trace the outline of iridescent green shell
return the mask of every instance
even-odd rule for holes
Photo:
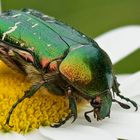
[[[112,67],[111,62],[109,58],[105,52],[98,46],[96,42],[91,39],[78,31],[67,25],[43,14],[39,12],[32,10],[24,10],[20,11],[12,10],[11,11],[3,13],[0,18],[0,34],[1,40],[9,43],[14,46],[20,46],[21,49],[29,50],[33,51],[35,55],[38,59],[37,65],[33,66],[40,66],[43,62],[42,67],[51,61],[56,59],[60,57],[64,57],[64,58],[60,65],[59,69],[62,74],[64,79],[65,79],[73,86],[85,96],[89,98],[93,97],[103,91],[107,89],[111,88],[113,79],[112,74]],[[30,61],[33,60],[29,57]]]
[[[82,37],[82,34],[78,32],[74,29],[69,26],[58,21],[53,18],[47,16],[36,11],[32,10],[25,10],[19,11],[11,10],[11,11],[3,13],[0,17],[0,35],[1,39],[13,43],[11,44],[20,45],[28,49],[30,48],[35,50],[34,51],[40,58],[41,59],[42,57],[46,57],[49,59],[54,59],[60,57],[66,52],[70,46],[70,48],[83,44],[89,44],[88,38]]]
[[[62,74],[64,79],[65,79],[73,86],[79,91],[85,95],[82,96],[93,97],[103,91],[112,87],[112,83],[113,79],[112,74],[112,67],[111,62],[107,54],[99,47],[95,41],[86,36],[80,32],[65,24],[43,14],[37,11],[32,10],[28,9],[28,10],[24,9],[19,11],[13,10],[3,13],[0,18],[0,36],[2,41],[7,42],[14,46],[20,46],[21,49],[29,50],[33,52],[38,59],[37,65],[33,65],[38,69],[41,64],[43,65],[42,67],[51,61],[56,59],[60,57],[64,57],[59,69]],[[34,61],[28,55],[31,62]]]

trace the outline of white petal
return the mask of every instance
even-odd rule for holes
[[[120,75],[116,75],[117,79],[117,81],[121,84],[122,84],[124,80],[128,78],[128,77],[132,75],[133,74],[118,74]]]
[[[1,132],[0,135],[0,140],[26,140],[26,138],[24,136],[17,133],[11,132],[13,133],[5,133]]]
[[[140,135],[137,134],[139,134],[140,126],[140,114],[136,113],[132,112],[134,113],[118,112],[112,111],[111,116],[111,118],[107,120],[104,124],[100,125],[99,128],[102,128],[109,131],[111,133],[115,135],[116,137],[121,138],[127,139],[131,139],[135,140],[136,139],[140,139]]]
[[[130,76],[123,81],[122,82],[120,88],[120,90],[123,95],[127,97],[133,97],[139,95],[140,95],[140,71]]]
[[[41,134],[38,130],[37,128],[37,130],[30,133],[26,135],[25,136],[26,140],[52,140],[48,137],[46,137]]]
[[[39,129],[41,134],[42,133],[44,136],[48,136],[50,137],[54,140],[73,140],[71,139],[76,140],[94,140],[92,139],[99,140],[105,140],[103,139],[112,140],[116,140],[116,138],[107,132],[103,130],[96,128],[88,126],[79,125],[75,125],[73,124],[71,125],[66,127],[54,128],[50,128],[46,127],[46,128],[43,127]]]
[[[129,139],[134,139],[132,140],[140,139],[140,135],[137,134],[139,134],[140,126],[140,113],[134,112],[130,112],[126,113],[126,111],[122,112],[118,111],[111,111],[111,117],[109,118],[105,118],[104,120],[100,121],[96,121],[96,119],[93,119],[92,123],[88,123],[83,117],[80,117],[76,123],[76,124],[89,125],[95,127],[97,127],[104,130],[108,132],[114,136],[118,138]],[[90,117],[93,118],[93,116]]]
[[[140,44],[140,38],[139,40],[140,34],[140,26],[125,26],[127,27],[123,27],[112,30],[96,38],[95,39],[101,48],[103,48],[109,55],[113,63],[113,64],[117,62],[129,54],[133,52],[137,49],[139,48]]]

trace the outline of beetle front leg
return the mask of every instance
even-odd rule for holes
[[[132,100],[131,100],[128,98],[127,98],[120,94],[119,85],[121,85],[117,82],[117,78],[115,76],[114,79],[114,83],[112,88],[113,92],[115,92],[117,96],[118,96],[122,99],[126,100],[128,102],[132,103],[132,104],[136,109],[137,112],[138,108],[138,107],[136,102]],[[122,107],[128,109],[128,107],[126,107],[126,105],[118,101],[114,100],[112,100],[120,104],[121,106]]]
[[[51,127],[53,127],[57,128],[64,124],[66,124],[64,123],[72,117],[74,117],[73,122],[72,120],[72,124],[77,118],[77,109],[76,100],[72,93],[72,91],[71,87],[68,87],[66,93],[66,94],[68,97],[69,103],[69,107],[71,110],[70,116],[69,114],[65,119],[66,120],[61,121],[57,124],[51,125]]]
[[[71,110],[71,118],[73,115],[73,119],[72,124],[77,118],[77,109],[76,100],[72,93],[72,90],[69,86],[67,92],[67,93],[69,101],[69,107]]]
[[[18,104],[22,102],[24,99],[32,97],[36,92],[38,90],[39,90],[40,87],[43,86],[44,82],[42,81],[43,82],[38,82],[34,85],[31,86],[29,90],[25,91],[25,94],[15,102],[8,113],[8,118],[7,116],[6,123],[4,123],[9,125],[10,118],[12,114],[12,113]]]

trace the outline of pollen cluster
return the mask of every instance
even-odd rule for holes
[[[10,127],[6,125],[5,124],[8,113],[12,105],[16,102],[18,98],[22,97],[24,95],[24,91],[28,90],[31,84],[26,78],[25,76],[12,70],[8,67],[2,62],[0,60],[0,129],[2,130],[4,129],[8,131],[12,130],[21,133],[26,133],[42,125],[44,126],[48,126],[52,124],[57,123],[61,120],[65,119],[69,114],[70,110],[68,106],[68,101],[66,97],[62,96],[58,96],[51,94],[45,89],[43,88],[38,91],[35,95],[30,98],[26,99],[17,106],[13,112],[11,116],[10,123]]]

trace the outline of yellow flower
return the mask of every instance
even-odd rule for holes
[[[24,75],[17,73],[11,69],[1,61],[0,62],[0,129],[13,130],[13,131],[25,133],[36,128],[40,128],[38,127],[42,125],[48,126],[52,124],[57,123],[68,116],[70,112],[68,105],[68,101],[66,97],[64,96],[58,96],[51,94],[44,88],[40,89],[35,95],[28,99],[26,99],[17,106],[11,116],[10,123],[11,127],[6,126],[4,125],[9,111],[12,105],[16,102],[19,97],[23,96],[24,93],[30,86],[31,85]]]

